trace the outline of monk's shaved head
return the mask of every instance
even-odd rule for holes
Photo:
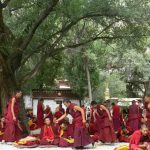
[[[148,133],[148,127],[144,124],[142,124],[141,127],[141,132],[145,137]]]
[[[148,129],[147,125],[146,124],[142,124],[141,127],[141,129]]]

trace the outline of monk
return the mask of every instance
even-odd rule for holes
[[[45,118],[44,121],[44,125],[41,130],[41,136],[40,134],[41,139],[40,144],[43,145],[56,145],[55,135],[52,124],[49,118]],[[57,143],[58,145],[58,142]]]
[[[120,106],[117,105],[117,103],[115,104],[116,103],[112,103],[112,115],[113,121],[114,129],[116,132],[120,130],[121,126],[121,119]]]
[[[95,124],[86,122],[86,128],[88,129],[88,133],[89,133],[94,142],[94,143],[99,141],[99,134],[96,128]]]
[[[53,122],[53,115],[50,107],[48,106],[50,105],[47,105],[45,110],[45,114],[46,114],[45,118],[50,118],[50,121]]]
[[[107,142],[114,142],[116,140],[115,131],[114,131],[112,119],[109,111],[104,105],[100,105],[96,103],[98,102],[92,101],[91,104],[92,107],[96,108],[93,114],[94,115],[94,119],[96,124],[94,125],[98,128],[99,136],[99,140],[104,143]]]
[[[69,114],[73,117],[74,133],[73,138],[74,136],[74,140],[73,147],[78,148],[82,148],[87,145],[93,143],[93,141],[88,133],[88,132],[85,126],[86,121],[85,118],[84,110],[80,107],[68,100],[64,100],[64,104],[67,108],[66,112],[65,113],[65,114],[55,121],[57,122],[61,121],[63,119]]]
[[[38,128],[37,125],[36,117],[33,116],[28,122],[28,123],[30,130],[34,130]]]
[[[73,143],[74,143],[73,134],[73,127],[70,123],[69,125],[69,122],[65,122],[61,124],[60,127],[60,131],[59,129],[60,136],[59,147],[72,147]]]
[[[62,111],[61,111],[59,106],[57,107],[56,107],[54,116],[55,118],[59,118],[63,115]]]
[[[19,92],[17,89],[15,96],[14,96],[11,98],[10,98],[7,109],[5,115],[5,129],[3,139],[7,142],[13,142],[19,139],[17,131],[18,131],[18,125],[19,109],[19,99],[22,95],[22,93],[19,89]]]
[[[133,132],[139,129],[140,119],[140,115],[141,117],[139,110],[139,106],[135,104],[137,103],[134,101],[132,101],[132,105],[129,107],[128,122],[129,126],[132,130]]]
[[[44,99],[42,98],[38,101],[37,110],[37,124],[38,128],[39,128],[43,127],[44,123],[44,103],[43,105]]]
[[[124,125],[123,125],[121,129],[118,131],[117,135],[119,142],[129,142],[130,141],[130,137],[132,132],[130,128]]]
[[[148,128],[144,123],[142,126],[141,124],[141,129],[134,132],[131,137],[129,146],[130,148],[130,150],[150,150],[150,143],[149,145],[150,139],[150,134],[148,130]]]

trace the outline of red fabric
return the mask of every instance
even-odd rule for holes
[[[140,117],[141,116],[139,112],[139,106],[135,104],[133,104],[129,107],[129,111],[128,120],[129,118],[128,123],[130,127],[131,127],[133,131],[135,131],[139,129]]]
[[[53,115],[49,107],[47,107],[45,111],[46,117],[47,118],[49,118],[52,124],[53,120]]]
[[[114,105],[113,108],[113,120],[114,130],[117,131],[121,128],[121,120],[120,107],[118,105]]]
[[[150,110],[148,109],[146,110],[146,114],[147,122],[146,123],[150,131]]]
[[[7,142],[13,142],[19,139],[20,138],[20,134],[18,128],[17,121],[18,123],[19,109],[19,103],[17,98],[16,97],[12,97],[9,101],[7,109],[5,115],[5,129],[3,139]],[[15,118],[16,116],[16,121],[13,120],[13,116],[11,111],[12,101],[13,98],[15,98],[14,108]]]
[[[94,109],[92,107],[90,110],[90,123],[94,123],[94,119],[93,115]]]
[[[81,112],[74,109],[76,105],[76,104],[71,103],[67,109],[66,112],[66,114],[70,114],[73,118],[74,132],[74,142],[73,147],[78,147],[85,146],[93,142],[93,141],[89,134],[88,133],[87,128],[85,128],[85,126],[82,121],[82,116]]]
[[[64,114],[60,111],[56,111],[58,112],[55,112],[54,116],[58,119],[59,118]]]
[[[115,117],[116,115],[116,117],[120,116],[120,107],[118,105],[114,105],[113,108],[113,116]]]
[[[116,139],[115,132],[113,126],[113,122],[109,120],[109,117],[106,111],[102,109],[100,105],[97,106],[97,111],[99,115],[99,116],[96,117],[95,127],[97,127],[97,132],[99,132],[100,141],[105,142],[114,142]]]
[[[44,115],[43,104],[40,102],[38,102],[37,109],[37,125],[40,129],[44,124]]]
[[[141,135],[141,131],[139,130],[137,131],[135,131],[132,135],[131,137],[129,146],[131,150],[136,150],[137,146],[138,147],[140,140]]]
[[[121,129],[119,130],[118,135],[118,140],[121,142],[129,142],[130,140],[130,138],[129,138],[131,134],[131,131],[127,126],[126,130],[128,131],[125,132]]]
[[[46,126],[46,125],[42,128],[42,132],[41,135],[42,139],[47,140],[54,140],[54,134],[53,130],[51,126]]]

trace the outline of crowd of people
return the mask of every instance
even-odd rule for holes
[[[82,148],[90,144],[94,146],[95,142],[107,143],[122,142],[129,142],[129,150],[150,150],[150,132],[149,134],[150,126],[150,97],[145,97],[144,101],[132,101],[132,105],[127,108],[123,109],[119,106],[117,102],[112,103],[111,107],[105,103],[103,104],[92,100],[90,108],[90,113],[86,114],[87,112],[84,106],[80,107],[73,103],[69,100],[64,100],[63,103],[66,107],[66,111],[61,104],[57,107],[54,113],[51,110],[50,106],[44,107],[44,99],[41,98],[38,102],[37,109],[37,116],[33,115],[32,111],[28,111],[27,115],[28,119],[28,124],[31,131],[41,129],[39,134],[34,134],[24,135],[24,128],[20,121],[19,116],[19,99],[22,95],[22,91],[16,91],[16,95],[10,98],[6,111],[0,122],[0,140],[4,142],[14,142],[18,146],[22,146],[31,147],[39,145],[46,146],[51,145],[55,145],[61,147],[67,147]],[[72,122],[69,121],[68,115],[72,115]]]

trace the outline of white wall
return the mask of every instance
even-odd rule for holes
[[[23,97],[25,105],[25,109],[32,109],[32,100],[31,96],[27,95],[23,96]]]
[[[59,104],[57,104],[55,100],[52,100],[44,99],[44,104],[45,108],[47,104],[48,105],[50,106],[53,113],[54,113],[57,106],[59,106]],[[37,115],[37,107],[38,101],[39,100],[35,99],[33,101],[33,114],[36,115]],[[72,100],[72,102],[78,105],[79,105],[79,101],[75,100]],[[63,105],[62,105],[65,110],[67,108]]]

